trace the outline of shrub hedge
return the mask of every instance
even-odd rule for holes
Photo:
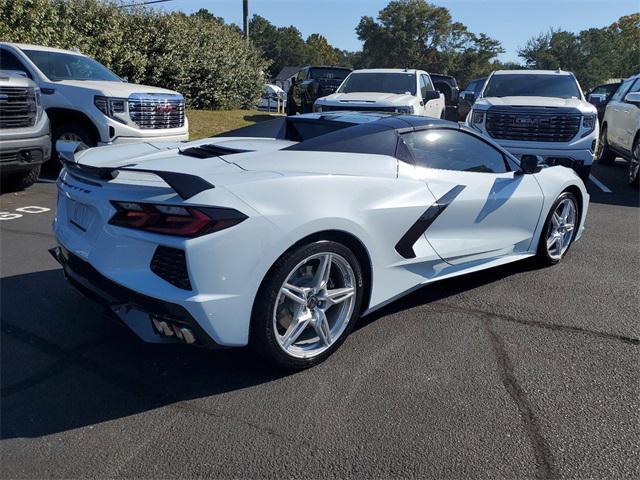
[[[118,4],[109,1],[93,0],[0,0],[0,40],[79,50],[95,58],[122,77],[127,77],[130,82],[159,86],[176,90],[184,95],[189,107],[201,109],[225,109],[248,108],[256,105],[264,82],[264,73],[269,64],[258,49],[246,44],[237,27],[223,24],[217,19],[199,15],[188,15],[178,12],[167,13],[147,8],[118,8]]]

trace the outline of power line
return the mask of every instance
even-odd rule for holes
[[[150,0],[142,2],[131,4],[121,5],[116,8],[125,8],[137,6],[142,6],[152,4],[163,3],[169,1],[173,1],[171,0]]]

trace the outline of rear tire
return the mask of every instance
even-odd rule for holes
[[[610,165],[614,163],[616,156],[616,154],[609,148],[607,138],[607,127],[603,126],[600,135],[597,152],[597,161],[604,165]]]
[[[573,193],[564,191],[556,200],[550,210],[541,233],[536,258],[537,263],[542,266],[550,266],[559,263],[569,250],[575,238],[580,219],[580,213],[577,200]],[[568,208],[566,217],[563,214],[563,208]]]
[[[351,250],[342,244],[331,241],[317,241],[291,250],[282,255],[273,266],[263,281],[253,306],[250,334],[250,346],[261,356],[271,363],[288,370],[299,370],[311,367],[320,363],[337,350],[352,329],[358,317],[363,299],[363,274],[357,258]],[[322,267],[323,263],[329,265],[328,269]]]

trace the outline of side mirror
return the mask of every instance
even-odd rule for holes
[[[470,103],[471,103],[475,102],[476,96],[475,92],[471,91],[464,91],[460,93],[460,98]]]
[[[431,100],[434,100],[439,98],[441,93],[436,90],[429,90],[423,95],[423,99],[425,103]]]
[[[640,107],[640,92],[629,92],[625,97],[625,102],[633,104],[639,107]]]
[[[524,154],[520,159],[520,167],[521,169],[519,173],[524,174],[533,174],[539,172],[541,168],[540,165],[542,162],[542,158],[536,155]]]
[[[292,86],[296,85],[297,81],[298,80],[294,77],[292,77],[290,81],[291,86]]]
[[[604,95],[598,94],[589,94],[587,98],[589,103],[593,104],[594,106],[598,106],[604,103],[605,99]]]

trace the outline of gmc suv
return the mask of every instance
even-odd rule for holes
[[[41,103],[40,89],[30,80],[16,73],[7,71],[0,71],[0,174],[3,184],[12,190],[26,188],[34,183],[37,179],[41,168],[41,164],[49,159],[51,146],[49,121]]]
[[[525,154],[538,156],[541,162],[548,165],[562,165],[573,168],[586,184],[593,162],[598,136],[598,122],[596,108],[586,101],[574,74],[565,71],[529,70],[494,71],[489,77],[466,119],[467,125],[488,136],[519,158]]]
[[[635,187],[640,187],[640,73],[625,80],[620,86],[607,105],[602,125],[598,153],[598,162],[605,164],[613,163],[618,154],[629,161],[628,178],[629,184]]]
[[[60,139],[80,142],[82,148],[120,143],[140,142],[148,140],[161,141],[182,141],[188,139],[188,125],[185,115],[184,97],[176,92],[160,88],[128,83],[95,60],[78,52],[31,45],[0,42],[0,69],[22,72],[36,83],[42,94],[42,102],[51,124],[53,146]]]

